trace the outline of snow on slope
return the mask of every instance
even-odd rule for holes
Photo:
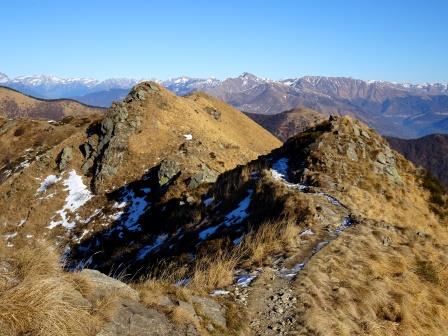
[[[63,189],[69,192],[65,200],[65,203],[61,210],[57,211],[57,215],[53,217],[60,216],[60,220],[52,220],[47,228],[52,229],[57,226],[60,225],[68,229],[72,229],[75,225],[75,221],[69,221],[69,213],[76,214],[76,210],[83,206],[86,202],[92,198],[91,192],[83,182],[81,176],[77,175],[76,171],[72,170],[67,178],[63,181],[63,185],[67,188]],[[54,181],[54,178],[50,178],[51,181]],[[49,177],[47,177],[46,182]]]

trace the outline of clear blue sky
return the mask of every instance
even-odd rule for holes
[[[244,71],[275,79],[307,75],[350,76],[356,78],[416,82],[448,82],[448,0],[387,0],[327,0],[266,0],[178,1],[160,0],[156,1],[34,0],[3,0],[0,11],[1,33],[0,71],[12,77],[24,74],[53,74],[65,77],[95,77],[101,79],[112,77],[157,78],[162,79],[184,75],[200,77],[213,76],[220,78],[238,75]]]

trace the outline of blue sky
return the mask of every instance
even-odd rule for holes
[[[0,71],[12,77],[24,74],[52,74],[65,77],[95,77],[101,79],[112,77],[156,78],[163,79],[184,75],[198,77],[213,76],[219,78],[234,76],[246,71],[264,77],[277,79],[307,75],[346,76],[364,79],[377,79],[405,82],[448,82],[448,1],[388,0],[345,1],[327,0],[272,0],[178,1],[160,0],[156,1],[32,0],[6,0],[1,3],[0,19],[2,30],[0,60]]]

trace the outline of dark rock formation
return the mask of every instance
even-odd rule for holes
[[[65,170],[68,166],[70,162],[73,158],[73,149],[70,147],[64,147],[58,157],[57,162],[58,168],[61,172]]]
[[[180,167],[177,161],[175,161],[170,159],[166,159],[161,162],[158,172],[158,181],[160,186],[162,186],[169,182],[170,180],[180,172]]]
[[[193,189],[204,183],[211,183],[215,182],[218,176],[218,173],[212,170],[208,167],[205,165],[203,165],[202,169],[191,177],[188,187],[191,189]]]

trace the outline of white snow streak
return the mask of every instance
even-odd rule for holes
[[[83,182],[81,176],[77,175],[76,171],[72,170],[69,174],[69,176],[64,180],[63,185],[67,187],[64,190],[68,191],[68,195],[65,200],[65,204],[61,210],[57,211],[61,218],[61,220],[57,221],[51,221],[48,228],[52,229],[57,226],[60,225],[68,229],[72,229],[75,225],[75,222],[70,222],[68,218],[68,212],[75,213],[77,209],[84,205],[88,201],[92,198],[92,194],[87,187]]]

